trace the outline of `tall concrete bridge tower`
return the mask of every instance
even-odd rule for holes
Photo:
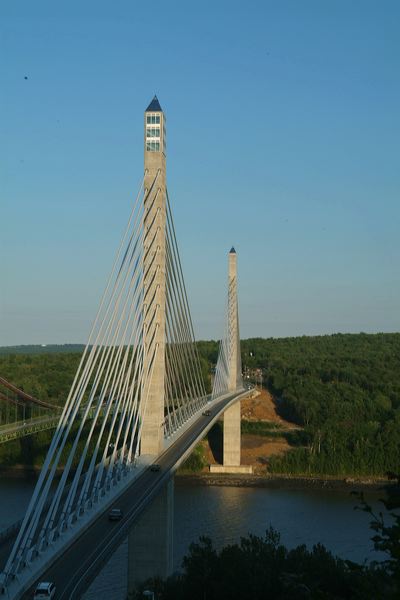
[[[144,283],[143,300],[143,322],[144,351],[143,372],[152,375],[144,378],[148,382],[144,394],[145,401],[144,405],[141,444],[141,454],[156,456],[162,452],[164,437],[163,425],[164,419],[166,363],[165,356],[166,322],[166,117],[155,95],[144,113],[144,237],[143,260]],[[174,479],[171,478],[141,518],[129,532],[128,587],[130,591],[135,590],[138,582],[154,576],[167,577],[172,572],[173,550],[173,513]],[[153,359],[148,349],[156,343],[156,353]]]
[[[141,441],[141,454],[157,455],[162,451],[163,437],[165,364],[165,346],[166,268],[166,119],[158,100],[155,95],[144,113],[144,165],[145,169],[144,188],[144,256],[143,261],[144,281],[143,308],[144,322],[143,326],[144,346],[144,359],[143,372],[153,375],[145,378],[148,388],[144,390],[143,425]],[[155,343],[156,347],[156,354],[153,360],[148,348]]]

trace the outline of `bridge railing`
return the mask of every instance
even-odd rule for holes
[[[47,414],[32,418],[28,418],[24,420],[20,420],[0,425],[0,432],[8,430],[12,428],[17,428],[25,426],[29,424],[41,423],[41,422],[58,418],[60,414],[60,411],[55,411]]]

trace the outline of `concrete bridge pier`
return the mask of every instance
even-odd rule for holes
[[[221,474],[247,474],[252,473],[252,465],[241,465],[241,404],[238,400],[224,412],[223,435],[223,465],[210,465],[210,472]]]
[[[241,461],[241,403],[238,401],[227,409],[224,413],[223,432],[223,463],[224,467],[236,467],[240,465]]]
[[[158,494],[131,530],[128,537],[128,593],[132,593],[139,584],[150,578],[158,577],[165,578],[172,574],[173,564],[173,524],[174,502],[174,479],[172,478]]]

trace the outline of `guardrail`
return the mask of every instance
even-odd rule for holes
[[[59,417],[60,412],[58,411],[53,413],[50,415],[43,415],[36,417],[15,421],[11,423],[7,423],[0,426],[0,433],[5,430],[12,428],[22,427],[31,423],[43,422],[44,421],[54,417],[55,418]]]

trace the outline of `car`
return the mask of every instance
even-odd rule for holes
[[[205,416],[211,416],[211,411],[207,409],[208,410],[203,411],[202,415]]]
[[[123,513],[121,509],[117,508],[114,508],[109,511],[108,516],[109,521],[117,521],[122,519],[123,515]]]
[[[151,465],[150,470],[153,472],[159,472],[161,470],[161,466],[158,464],[155,463]]]
[[[39,582],[34,593],[33,600],[47,600],[55,598],[56,588],[54,583],[50,582]]]

